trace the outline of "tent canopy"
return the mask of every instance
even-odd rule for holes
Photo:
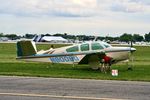
[[[47,42],[54,41],[63,41],[67,42],[67,40],[61,37],[55,36],[45,36],[40,40],[45,41],[49,41]]]

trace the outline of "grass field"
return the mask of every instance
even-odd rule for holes
[[[134,70],[132,71],[127,71],[127,65],[125,64],[116,64],[112,66],[112,69],[118,69],[119,71],[119,76],[117,77],[112,77],[110,73],[105,74],[100,72],[101,71],[94,71],[89,68],[88,65],[75,65],[75,67],[72,67],[72,65],[58,64],[42,63],[28,62],[18,61],[14,58],[16,58],[16,45],[13,43],[0,43],[0,75],[7,75],[26,76],[46,77],[73,78],[92,79],[98,79],[117,80],[125,80],[144,81],[150,81],[150,47],[146,46],[141,47],[141,46],[134,47],[138,50],[134,53],[135,60],[134,63]],[[42,49],[46,49],[50,48],[50,45],[46,44],[48,45],[39,44],[41,45],[37,45],[38,50]],[[54,45],[55,48],[65,45]]]

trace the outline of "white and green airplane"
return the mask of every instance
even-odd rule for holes
[[[27,61],[47,62],[54,63],[74,64],[89,64],[92,68],[93,69],[97,69],[99,68],[101,63],[107,63],[110,65],[117,62],[124,61],[129,59],[130,53],[131,53],[137,50],[136,49],[132,47],[113,47],[109,44],[105,42],[99,41],[88,42],[86,43],[76,44],[69,46],[62,47],[60,48],[52,49],[37,51],[35,43],[32,41],[21,41],[17,42],[17,59],[19,59]]]

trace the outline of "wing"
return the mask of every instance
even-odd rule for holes
[[[89,62],[89,60],[96,61],[100,62],[103,57],[104,55],[105,57],[105,52],[92,52],[94,53],[87,54],[82,58],[78,64],[88,64]]]
[[[103,51],[86,51],[84,52],[72,52],[66,53],[52,54],[37,54],[29,56],[25,56],[17,57],[17,59],[28,59],[32,58],[30,59],[37,58],[47,58],[54,57],[67,56],[81,55],[85,55],[85,57],[81,60],[87,59],[87,57],[89,57],[91,55],[96,55],[100,56],[105,54],[105,52]]]

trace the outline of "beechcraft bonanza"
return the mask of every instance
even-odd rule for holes
[[[27,61],[47,62],[54,63],[74,64],[89,64],[92,68],[93,69],[98,69],[100,68],[102,72],[105,72],[109,70],[111,65],[118,62],[123,61],[130,59],[130,56],[136,49],[132,47],[113,47],[109,44],[105,42],[99,41],[95,41],[84,43],[79,44],[75,44],[70,46],[61,47],[61,48],[52,49],[37,51],[35,43],[32,41],[24,41],[26,40],[17,42],[17,59],[19,59]]]

